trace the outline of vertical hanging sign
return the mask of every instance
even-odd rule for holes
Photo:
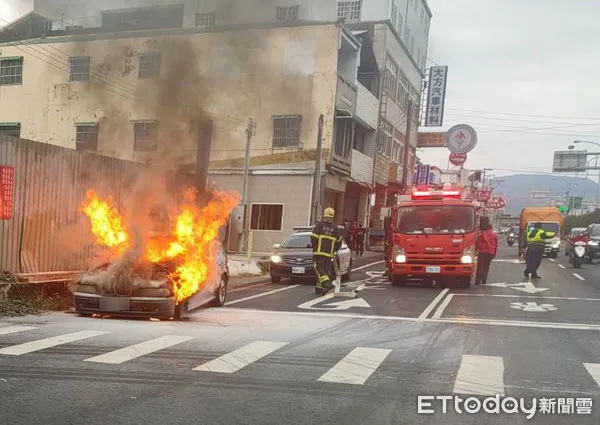
[[[427,92],[427,101],[425,113],[425,127],[439,127],[443,125],[443,120],[448,68],[447,66],[434,66],[430,68],[428,89]]]

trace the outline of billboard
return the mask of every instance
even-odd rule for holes
[[[567,151],[555,151],[554,154],[553,167],[552,172],[585,172],[587,168],[587,158],[588,154],[586,150],[569,150]]]
[[[429,185],[431,176],[430,171],[430,165],[418,165],[414,174],[413,181],[414,185]]]
[[[426,107],[425,114],[425,118],[424,127],[439,127],[443,125],[443,119],[448,67],[446,66],[434,66],[430,68]]]
[[[419,132],[418,135],[417,148],[422,148],[445,147],[444,137],[445,133],[443,132]]]

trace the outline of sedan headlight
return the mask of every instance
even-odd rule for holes
[[[461,258],[461,263],[464,264],[472,264],[474,260],[474,247],[469,247],[463,250],[463,254]]]
[[[395,263],[406,263],[406,254],[404,248],[400,247],[394,246],[393,253],[393,259]]]
[[[552,243],[552,248],[559,248],[560,246],[560,242],[556,242]]]
[[[277,255],[272,255],[270,259],[272,263],[273,263],[277,264],[282,262],[282,260],[281,256]]]

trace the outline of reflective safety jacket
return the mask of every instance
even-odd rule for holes
[[[317,223],[313,229],[311,237],[311,242],[314,256],[315,255],[323,256],[333,258],[335,254],[340,248],[342,244],[343,236],[341,229],[334,223],[330,223],[322,221]]]
[[[542,229],[534,229],[529,231],[528,231],[526,236],[527,238],[527,243],[532,243],[545,244],[546,240],[554,238],[556,234],[555,232],[547,232]]]

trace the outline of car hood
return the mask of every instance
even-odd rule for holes
[[[312,257],[313,251],[312,253],[312,249],[305,248],[303,248],[298,249],[280,249],[275,252],[275,254],[282,256],[289,257],[293,257],[295,256],[300,257]]]

